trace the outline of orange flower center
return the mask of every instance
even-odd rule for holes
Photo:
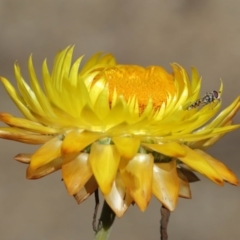
[[[105,78],[109,88],[109,99],[110,105],[112,100],[114,90],[115,88],[118,95],[123,95],[125,98],[127,100],[135,95],[137,97],[139,106],[140,113],[144,110],[150,98],[152,98],[153,102],[154,109],[158,109],[166,101],[169,94],[172,95],[176,92],[173,75],[168,73],[162,67],[156,66],[152,66],[145,68],[139,66],[131,65],[119,65],[107,68],[102,71],[94,80],[93,85],[99,78],[103,77]]]

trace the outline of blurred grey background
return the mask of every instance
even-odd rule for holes
[[[18,60],[27,79],[27,58],[32,52],[35,65],[41,79],[41,63],[45,57],[51,62],[58,51],[71,44],[75,44],[75,57],[84,54],[88,56],[97,51],[112,52],[120,63],[148,65],[161,65],[170,70],[170,63],[177,62],[189,70],[193,66],[197,67],[203,78],[203,86],[202,93],[218,89],[221,77],[224,81],[223,106],[227,106],[240,92],[240,2],[232,0],[150,0],[146,1],[134,0],[130,1],[116,0],[91,1],[71,0],[34,0],[0,0],[0,74],[15,82],[13,74],[13,63]],[[26,165],[15,162],[12,158],[20,152],[32,152],[37,147],[31,147],[18,143],[0,140],[1,157],[0,166],[0,240],[66,240],[93,239],[93,233],[91,225],[94,205],[93,197],[78,206],[74,199],[68,195],[61,178],[60,171],[37,181],[25,180],[25,173]],[[239,188],[228,185],[222,188],[215,185],[202,177],[203,181],[192,185],[193,200],[180,199],[177,208],[171,215],[169,227],[169,240],[223,240],[227,239],[236,240],[240,239],[240,192]],[[159,239],[160,204],[154,197],[145,213],[140,212],[136,206],[130,208],[121,219],[116,219],[111,235],[111,239],[120,240]],[[229,134],[213,147],[209,151],[212,155],[226,163],[240,178],[240,130]],[[0,110],[19,116],[19,112],[10,100],[2,86],[0,86]],[[240,123],[240,113],[234,121]]]

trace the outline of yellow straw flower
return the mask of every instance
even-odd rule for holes
[[[99,187],[108,204],[119,218],[123,214],[134,201],[143,212],[153,195],[167,208],[172,211],[176,206],[178,197],[191,198],[189,182],[198,180],[193,171],[200,173],[220,186],[225,181],[238,186],[238,181],[236,177],[226,166],[203,151],[214,143],[226,133],[237,129],[240,125],[232,125],[232,119],[240,107],[240,97],[210,122],[219,110],[221,102],[217,99],[203,107],[188,107],[198,101],[201,86],[201,82],[196,69],[192,69],[191,82],[184,68],[176,64],[172,65],[173,73],[169,73],[161,67],[153,66],[145,68],[133,65],[118,65],[112,55],[105,55],[97,54],[91,57],[85,65],[78,71],[83,56],[71,64],[73,48],[69,47],[57,54],[55,59],[52,72],[50,73],[45,59],[42,66],[43,90],[36,76],[33,66],[32,57],[29,58],[28,67],[30,78],[30,85],[23,79],[19,66],[15,64],[14,69],[18,87],[17,92],[8,80],[2,77],[1,81],[12,99],[25,117],[18,118],[6,113],[0,113],[0,119],[10,127],[0,127],[0,137],[30,144],[43,144],[35,153],[31,154],[22,153],[17,155],[14,159],[29,164],[27,171],[27,178],[32,179],[40,178],[61,169],[64,182],[70,195],[74,195],[79,203],[83,201]],[[223,87],[221,83],[218,94],[222,94]]]

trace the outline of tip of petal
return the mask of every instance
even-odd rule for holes
[[[21,153],[17,155],[13,158],[17,161],[18,161],[22,163],[29,164],[30,163],[31,155],[33,154],[27,154]]]
[[[216,178],[211,179],[217,184],[217,185],[222,186],[224,185],[224,181],[220,179]]]
[[[240,183],[238,179],[237,178],[231,181],[228,181],[226,180],[224,181],[232,185],[236,186],[240,186]]]

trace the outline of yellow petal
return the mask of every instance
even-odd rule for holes
[[[115,144],[122,157],[130,159],[134,157],[136,154],[139,148],[140,144],[140,138],[134,137],[113,137],[112,140]]]
[[[103,126],[103,123],[102,122],[95,113],[93,109],[87,105],[83,107],[80,118],[81,118],[82,122],[83,120],[85,125],[90,127],[93,131],[95,126]]]
[[[52,84],[57,90],[61,90],[63,79],[63,77],[66,77],[66,72],[69,72],[69,70],[71,62],[71,56],[73,48],[69,46],[68,47],[58,53],[55,58],[54,61],[53,69],[51,79],[52,77]]]
[[[209,111],[205,111],[207,110],[204,108],[203,108],[197,113],[193,115],[193,119],[195,119],[197,115],[198,116],[199,116],[195,121],[190,124],[186,124],[185,129],[182,130],[179,134],[183,135],[189,133],[190,133],[199,128],[209,121],[211,118],[215,116],[220,107],[220,104],[218,104],[218,105]]]
[[[24,99],[25,105],[27,105],[28,109],[29,109],[33,112],[35,112],[39,114],[40,115],[45,116],[45,113],[43,109],[40,105],[33,90],[32,90],[28,84],[23,78],[21,74],[20,68],[18,64],[14,64],[14,68],[15,78],[16,78],[19,91],[20,92],[23,99]]]
[[[180,160],[188,166],[192,168],[194,170],[200,173],[208,178],[217,184],[221,186],[223,185],[223,180],[219,174],[204,157],[194,150],[191,149],[186,146],[183,147],[186,149],[187,155],[184,157],[179,157],[179,161]]]
[[[165,207],[171,211],[175,209],[178,200],[179,188],[179,179],[177,173],[176,166],[176,162],[177,161],[173,160],[167,163],[155,163],[153,169],[153,180],[152,191],[153,193],[157,198]]]
[[[62,141],[58,135],[57,137],[55,137],[46,143],[32,155],[30,165],[31,169],[35,170],[36,169],[45,165],[49,163],[55,159],[60,157],[61,155],[61,147]]]
[[[178,142],[168,142],[170,143],[158,144],[148,144],[142,143],[142,145],[150,149],[163,154],[167,156],[174,157],[182,157],[186,155],[186,153],[185,149],[182,145],[177,143]]]
[[[86,153],[80,153],[74,160],[66,164],[63,164],[62,169],[62,176],[67,188],[70,195],[73,195],[77,193],[86,183],[90,178],[92,175],[92,171],[88,162],[88,154]]]
[[[190,185],[188,181],[186,176],[184,175],[180,169],[177,169],[177,172],[179,179],[178,178],[180,186],[179,189],[179,196],[183,198],[191,199],[191,194]]]
[[[126,187],[130,190],[130,193],[136,203],[140,209],[140,210],[144,211],[146,208],[151,198],[152,190],[152,182],[153,166],[153,162],[154,160],[152,155],[150,154],[137,154],[134,158],[129,161],[127,165],[124,169],[120,171],[121,175]]]
[[[58,131],[60,130],[44,126],[40,124],[26,119],[13,117],[13,116],[7,113],[0,113],[0,120],[9,125],[12,126],[20,128],[39,133],[46,134],[52,134],[60,132]]]
[[[164,137],[164,140],[167,141],[177,141],[180,139],[184,142],[192,142],[199,141],[201,140],[210,138],[220,134],[224,134],[226,133],[237,129],[240,128],[240,124],[236,125],[233,125],[216,128],[208,129],[208,128],[201,130],[203,129],[201,129],[196,132],[189,134],[181,135],[180,133],[169,136]]]
[[[0,128],[0,138],[9,139],[7,140],[12,140],[29,144],[42,144],[48,141],[53,137],[48,135],[44,135],[32,133],[29,132],[21,129],[10,127],[6,127],[8,128]]]
[[[96,181],[93,175],[89,180],[79,191],[80,192],[77,192],[74,196],[74,197],[76,200],[78,204],[79,204],[86,200],[91,194],[97,190],[98,186]]]
[[[230,105],[219,114],[216,118],[203,128],[203,129],[208,128],[220,127],[222,126],[231,119],[233,118],[238,111],[240,107],[240,96],[238,96]]]
[[[68,77],[71,84],[71,85],[75,87],[76,86],[77,86],[79,81],[77,80],[79,80],[78,75],[79,71],[79,67],[83,58],[83,56],[82,56],[78,58],[73,64],[70,71],[69,76],[70,77]]]
[[[91,69],[97,64],[100,59],[101,53],[97,53],[95,54],[89,59],[87,61],[82,68],[79,74],[83,75],[83,74]]]
[[[123,96],[119,96],[116,101],[114,105],[112,102],[112,107],[109,113],[104,121],[105,125],[110,125],[110,127],[116,126],[117,125],[121,123],[126,119],[126,114],[127,110],[126,102]]]
[[[198,92],[201,85],[201,77],[200,77],[198,72],[196,68],[193,67],[191,68],[192,72],[192,78],[191,85],[193,92]]]
[[[40,105],[44,111],[47,116],[55,117],[54,116],[53,112],[49,101],[46,96],[42,90],[38,80],[36,74],[34,70],[32,59],[32,54],[29,58],[28,64],[28,68],[30,76],[30,79],[32,87],[33,90]]]
[[[89,95],[92,103],[95,105],[96,101],[103,90],[103,94],[104,93],[102,97],[106,100],[107,100],[110,98],[106,96],[109,94],[108,87],[106,85],[106,81],[104,77],[102,77],[95,82],[90,84],[89,89]],[[106,107],[108,106],[109,108],[109,103],[105,101],[104,100],[105,104],[102,106]],[[104,91],[104,89],[106,90],[108,91]],[[98,111],[101,109],[96,110]],[[106,104],[108,105],[105,105]]]
[[[105,200],[118,217],[121,217],[126,211],[132,202],[133,200],[121,177],[120,173],[117,173],[116,177],[113,183],[111,191],[106,195],[104,195]]]
[[[202,145],[203,146],[198,147],[201,149],[205,149],[211,146],[221,139],[225,134],[221,134],[223,135],[218,135],[206,140]]]
[[[94,105],[94,111],[100,119],[104,119],[108,115],[110,111],[109,102],[109,91],[107,87],[106,85],[98,96]],[[97,81],[94,86],[98,83]]]
[[[91,132],[85,131],[84,132],[77,130],[73,130],[68,133],[67,134],[64,139],[62,144],[62,148],[61,150],[63,155],[73,154],[78,153],[93,142],[98,139],[101,135],[98,133]]]
[[[0,77],[0,79],[9,95],[19,109],[27,119],[34,121],[36,121],[36,119],[32,114],[30,111],[25,105],[21,97],[17,92],[15,89],[8,80],[2,77]]]
[[[103,194],[108,194],[110,191],[117,172],[118,167],[120,159],[120,155],[118,151],[117,150],[116,146],[112,145],[107,145],[101,144],[94,142],[91,147],[91,151],[89,157],[89,161],[94,175]]]
[[[28,165],[26,176],[29,179],[37,179],[45,176],[60,169],[61,169],[62,163],[62,159],[60,158],[58,158],[36,169],[33,169],[30,164],[29,167]]]
[[[192,145],[191,143],[191,148],[198,149],[205,149],[211,146],[221,139],[226,133],[222,134],[221,134],[211,137],[211,138],[200,141],[194,142]],[[234,120],[230,120],[226,122],[225,121],[221,123],[222,127],[224,126],[227,126],[232,125],[233,121]]]
[[[190,85],[187,73],[186,72],[182,67],[177,64],[172,64],[172,67],[174,72],[174,76],[175,80],[178,85],[177,99],[176,104],[175,104],[168,109],[167,107],[166,112],[166,114],[170,114],[173,110],[177,110],[187,99],[189,94],[190,86]]]
[[[196,149],[195,151],[203,157],[219,174],[222,178],[224,180],[234,185],[239,185],[239,182],[235,174],[229,169],[221,162],[212,157],[206,153],[200,150]]]

